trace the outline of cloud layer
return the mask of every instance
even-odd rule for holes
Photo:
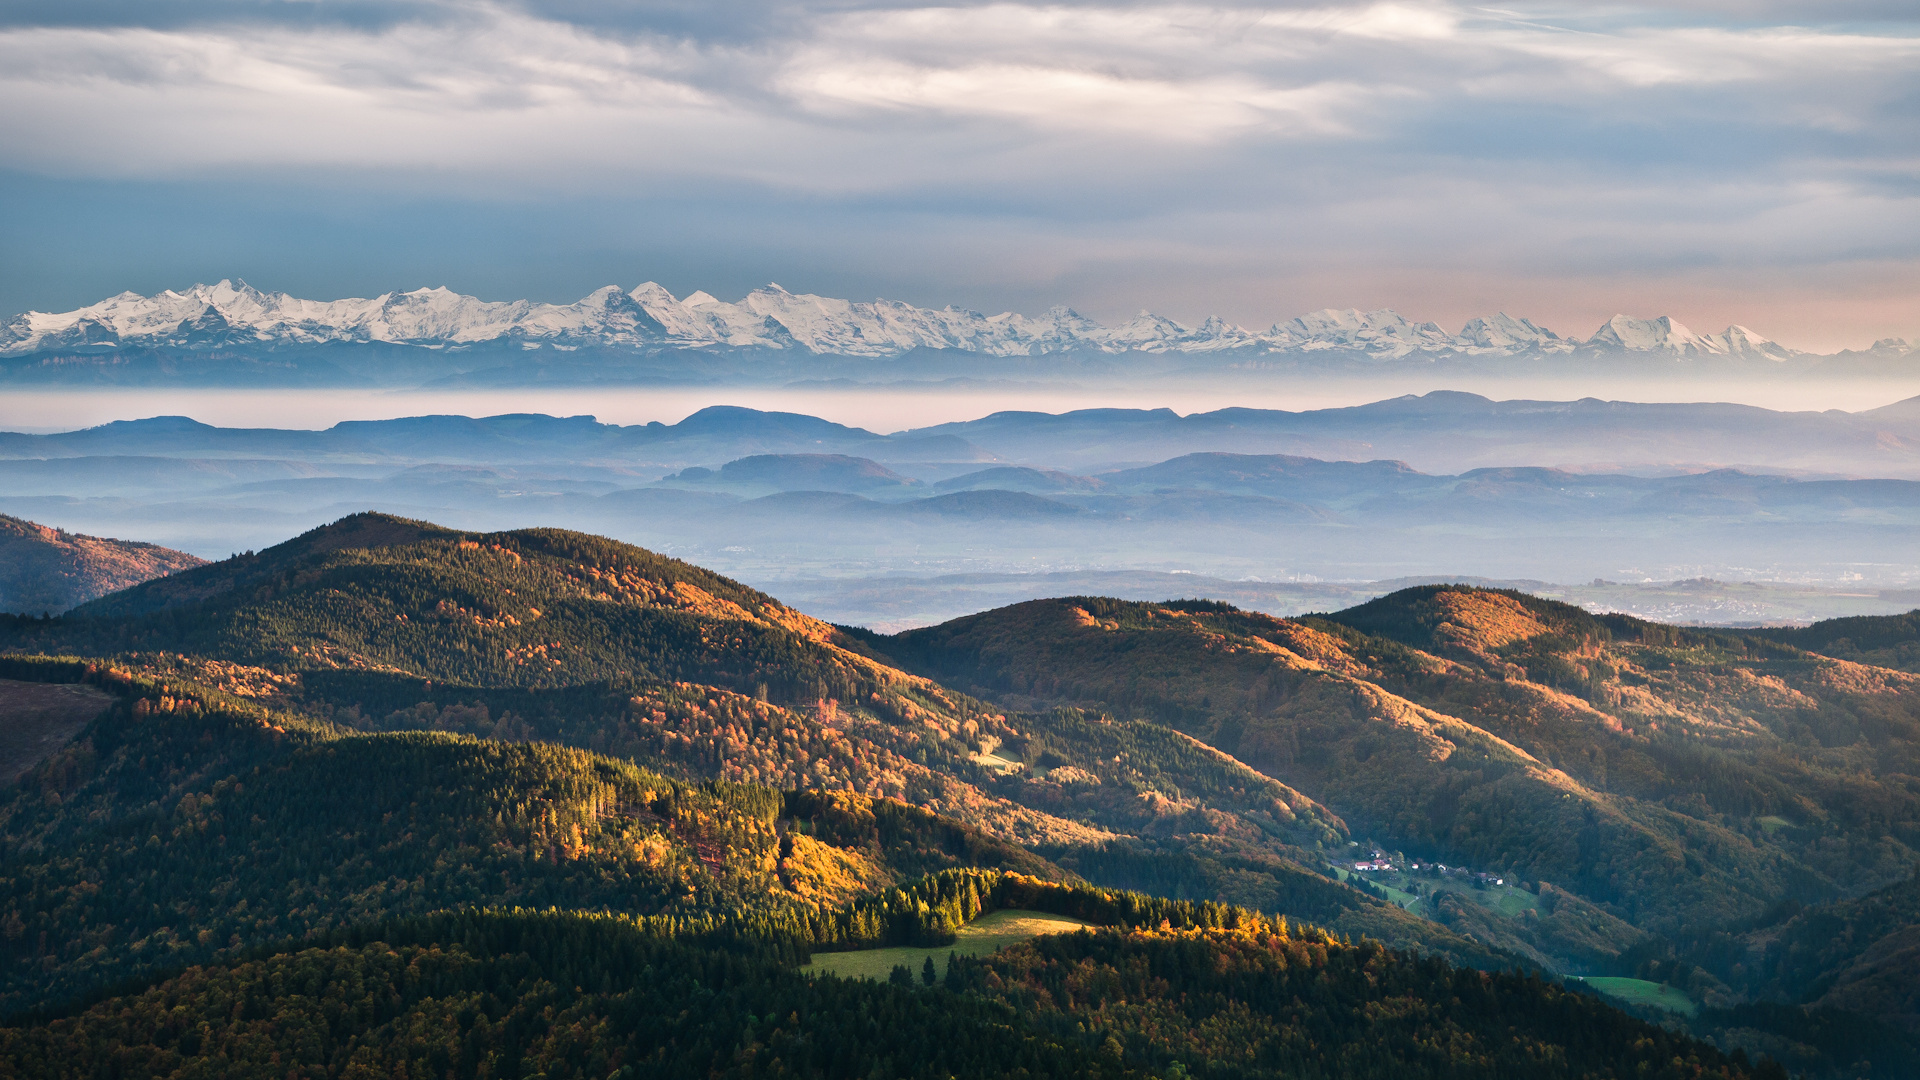
[[[1319,304],[1396,305],[1412,316],[1452,319],[1499,307],[1579,326],[1625,307],[1711,325],[1737,321],[1809,348],[1920,328],[1920,24],[1891,4],[1469,7],[1455,4],[724,4],[503,3],[75,2],[12,5],[0,22],[0,118],[11,200],[30,212],[7,230],[0,296],[71,308],[118,271],[110,291],[233,273],[311,293],[433,284],[560,297],[612,280],[734,291],[773,276],[792,288],[1035,310],[1063,300],[1109,316],[1140,306],[1261,323]],[[93,258],[44,251],[59,236],[119,241]],[[190,236],[193,219],[226,215],[230,239]],[[471,230],[496,236],[491,266],[476,267]]]

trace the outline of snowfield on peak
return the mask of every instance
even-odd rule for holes
[[[1669,317],[1643,319],[1617,314],[1583,342],[1502,313],[1471,320],[1456,334],[1432,322],[1411,322],[1392,310],[1320,309],[1256,333],[1213,316],[1194,327],[1146,311],[1110,328],[1063,306],[1032,317],[1011,312],[991,315],[950,306],[936,310],[883,299],[866,302],[792,293],[773,283],[731,303],[699,291],[680,299],[653,281],[628,290],[608,285],[571,304],[483,300],[438,287],[357,299],[312,301],[226,280],[148,297],[129,292],[65,313],[26,312],[0,324],[0,357],[62,351],[101,352],[121,348],[283,347],[332,343],[390,343],[442,350],[499,342],[524,348],[719,349],[796,351],[826,356],[889,358],[928,348],[1014,358],[1068,353],[1337,354],[1383,361],[1461,357],[1552,356],[1585,352],[1630,352],[1681,359],[1718,357],[1780,361],[1801,355],[1737,325],[1715,335],[1699,335]]]

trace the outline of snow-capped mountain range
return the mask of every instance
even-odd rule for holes
[[[386,343],[457,350],[490,343],[565,350],[604,346],[649,351],[669,349],[784,350],[830,356],[888,358],[927,348],[1014,358],[1068,353],[1331,354],[1390,360],[1629,352],[1658,356],[1783,361],[1802,355],[1737,325],[1717,334],[1697,334],[1667,316],[1648,320],[1617,314],[1588,339],[1569,338],[1505,313],[1472,320],[1455,334],[1432,322],[1411,322],[1392,311],[1320,310],[1256,332],[1213,317],[1194,327],[1146,312],[1110,328],[1061,306],[1038,316],[920,308],[894,301],[858,302],[801,294],[770,284],[731,304],[700,291],[680,299],[652,281],[628,291],[608,285],[571,304],[485,301],[439,288],[332,301],[306,300],[228,280],[150,296],[126,293],[65,313],[26,312],[0,325],[0,357],[66,351],[98,353],[127,348],[281,347],[333,343]]]

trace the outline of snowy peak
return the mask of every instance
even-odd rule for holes
[[[1609,346],[1630,351],[1672,352],[1682,354],[1697,351],[1709,351],[1709,343],[1679,323],[1667,316],[1649,320],[1623,315],[1615,315],[1600,327],[1588,341],[1591,346]]]
[[[1433,322],[1412,323],[1390,309],[1371,311],[1323,309],[1274,326],[1265,337],[1282,346],[1303,351],[1362,351],[1380,358],[1399,359],[1415,352],[1428,353],[1459,351],[1461,343]]]
[[[1497,350],[1520,350],[1529,348],[1558,349],[1571,345],[1553,332],[1538,326],[1526,319],[1517,319],[1504,312],[1498,312],[1493,316],[1473,319],[1466,323],[1458,337],[1476,349]]]
[[[1739,325],[1716,335],[1699,335],[1669,317],[1647,319],[1617,314],[1583,343],[1503,312],[1468,321],[1456,335],[1431,322],[1412,322],[1392,310],[1321,309],[1255,332],[1213,316],[1193,327],[1146,310],[1111,328],[1061,305],[1034,317],[1007,311],[991,315],[960,308],[925,309],[893,300],[854,301],[794,292],[772,282],[731,303],[699,290],[681,299],[655,281],[627,289],[607,284],[571,304],[482,300],[441,286],[353,299],[314,301],[255,289],[239,280],[146,296],[126,292],[66,313],[27,312],[0,324],[0,357],[59,350],[106,352],[122,348],[271,348],[337,342],[380,342],[449,350],[489,345],[536,349],[748,349],[887,359],[926,349],[1009,357],[1078,353],[1325,355],[1346,361],[1439,361],[1451,358],[1636,354],[1679,360],[1716,357],[1777,361],[1799,355]]]
[[[1717,335],[1699,335],[1668,316],[1646,320],[1618,314],[1603,324],[1585,344],[1586,349],[1662,354],[1678,359],[1717,357],[1779,361],[1791,358],[1795,352],[1765,338],[1743,326],[1734,325]]]

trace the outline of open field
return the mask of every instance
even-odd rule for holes
[[[1591,977],[1583,980],[1586,984],[1606,995],[1637,1005],[1649,1006],[1690,1016],[1697,1012],[1697,1006],[1682,990],[1645,980],[1620,977]]]
[[[917,978],[926,960],[932,957],[937,971],[944,974],[946,958],[952,952],[966,957],[984,955],[1039,935],[1068,932],[1089,927],[1087,923],[1065,916],[1025,911],[1003,910],[986,914],[959,929],[954,944],[930,948],[899,947],[815,954],[802,971],[811,974],[829,973],[846,977],[858,977],[882,980],[888,978],[895,966],[905,965]]]
[[[110,696],[95,688],[73,684],[45,684],[0,679],[0,784],[9,784],[69,741],[110,703]]]

